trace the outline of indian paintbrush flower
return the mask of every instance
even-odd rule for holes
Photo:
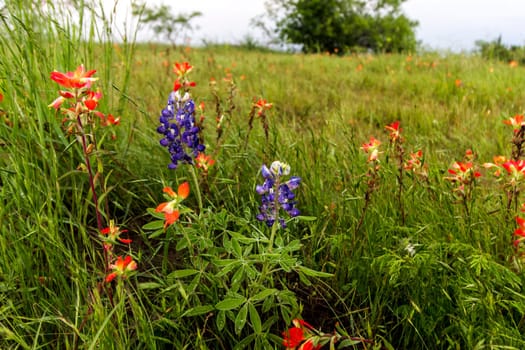
[[[522,115],[516,115],[514,116],[504,120],[503,123],[514,127],[514,133],[517,133],[522,126],[525,125],[525,117]]]
[[[208,172],[209,168],[215,164],[215,160],[211,158],[212,157],[203,153],[199,153],[197,157],[195,159],[196,167],[201,169],[206,173]]]
[[[398,121],[396,121],[392,123],[386,126],[385,125],[385,129],[389,131],[391,133],[389,134],[390,140],[393,144],[394,143],[401,138],[400,131],[401,133],[400,122]]]
[[[501,156],[494,156],[493,159],[493,163],[484,163],[482,166],[487,169],[493,168],[497,168],[496,169],[493,174],[494,176],[498,177],[501,175],[502,165],[503,164],[508,161],[507,160],[506,158],[507,157],[499,155]]]
[[[101,234],[107,236],[104,243],[104,247],[106,250],[110,250],[114,244],[118,241],[124,244],[129,244],[133,241],[130,239],[125,239],[120,237],[120,234],[123,233],[127,232],[127,230],[120,229],[120,227],[116,226],[114,222],[114,220],[110,220],[110,225],[100,231]]]
[[[256,117],[260,119],[262,124],[265,135],[265,138],[268,143],[269,139],[269,126],[268,119],[266,115],[266,111],[270,110],[274,104],[268,102],[264,99],[260,98],[258,100],[254,97],[251,109],[249,113],[248,128],[248,133],[247,131],[245,142],[245,146],[247,145],[250,132],[253,128],[253,122]]]
[[[86,71],[83,65],[81,65],[73,72],[62,73],[57,71],[51,72],[50,77],[53,81],[66,88],[73,89],[89,88],[92,82],[96,81],[99,78],[95,78],[91,77],[96,73],[96,70],[92,70]]]
[[[330,344],[331,348],[335,349],[335,344],[340,343],[339,349],[345,347],[342,343],[343,340],[349,341],[354,345],[360,343],[364,343],[373,344],[374,342],[370,340],[358,337],[353,337],[341,332],[341,328],[337,325],[335,331],[330,333],[324,333],[303,320],[297,319],[292,319],[293,327],[291,327],[282,333],[282,345],[286,347],[286,350],[320,350],[325,345]]]
[[[463,162],[455,161],[451,167],[448,171],[452,176],[445,178],[452,182],[456,182],[460,184],[467,184],[473,181],[473,179],[481,176],[481,173],[474,170],[473,162]]]
[[[131,272],[137,269],[137,265],[131,256],[127,255],[124,259],[122,256],[118,256],[116,261],[108,266],[113,271],[106,276],[105,281],[108,283],[115,279],[118,275],[123,278],[127,278]]]
[[[164,228],[165,228],[174,223],[179,219],[180,214],[179,210],[179,206],[182,201],[188,197],[190,191],[190,187],[188,182],[184,182],[177,188],[177,193],[170,187],[165,187],[162,192],[166,193],[166,197],[170,201],[159,204],[156,209],[156,212],[160,212],[164,213],[165,219],[165,223]]]
[[[524,180],[525,176],[525,160],[510,160],[502,164],[502,166],[507,172],[511,177],[510,183],[513,185],[516,185]]]
[[[267,100],[261,98],[254,103],[254,107],[256,108],[257,116],[262,116],[265,112],[266,110],[270,110],[274,104],[267,102]]]
[[[368,154],[368,162],[373,162],[378,160],[379,152],[379,147],[381,144],[381,142],[373,137],[372,135],[370,138],[370,142],[368,143],[364,143],[361,148],[364,152]]]
[[[516,218],[516,223],[518,224],[518,228],[514,230],[514,236],[518,237],[513,242],[515,247],[518,247],[525,239],[525,219],[518,216]]]
[[[422,163],[423,155],[422,150],[418,150],[418,151],[414,153],[410,153],[409,157],[411,157],[409,159],[405,161],[404,168],[406,170],[411,172],[418,173],[422,167]]]
[[[299,210],[295,207],[296,204],[294,190],[298,188],[302,179],[296,176],[292,176],[285,182],[284,177],[290,174],[290,165],[279,161],[274,161],[269,168],[265,165],[262,166],[261,173],[265,180],[263,184],[256,186],[256,191],[261,197],[262,204],[259,208],[260,212],[256,218],[260,221],[264,221],[269,227],[273,226],[276,221],[280,222],[281,227],[287,227],[284,218],[280,217],[280,213],[281,209],[287,212],[290,217],[295,217],[300,214]]]
[[[287,350],[317,350],[321,349],[321,345],[315,344],[314,339],[315,334],[313,333],[318,333],[313,326],[306,322],[299,319],[295,319],[291,322],[295,325],[282,333],[283,337],[283,344]]]

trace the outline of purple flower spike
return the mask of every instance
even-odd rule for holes
[[[182,97],[179,91],[172,91],[169,96],[166,108],[163,109],[159,118],[160,125],[157,129],[158,133],[164,135],[160,142],[162,146],[167,148],[170,154],[171,162],[168,166],[169,169],[176,169],[179,163],[186,163],[193,164],[193,160],[200,152],[204,152],[205,146],[201,142],[199,135],[200,129],[196,126],[195,115],[195,105],[189,93],[185,93]]]
[[[265,180],[263,184],[256,186],[256,191],[261,197],[262,204],[259,208],[259,214],[255,217],[260,221],[264,221],[270,228],[277,220],[282,228],[287,227],[284,218],[280,217],[280,210],[287,212],[290,217],[296,217],[301,213],[296,207],[295,194],[293,191],[299,187],[301,181],[300,177],[294,176],[290,177],[287,181],[283,181],[283,177],[290,174],[290,166],[284,162],[274,161],[269,168],[265,165],[262,166],[261,173]]]

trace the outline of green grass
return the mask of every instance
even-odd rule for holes
[[[65,21],[49,21],[45,12],[34,13],[11,0],[0,25],[0,91],[4,96],[0,116],[0,349],[72,348],[93,349],[184,349],[281,348],[280,333],[291,326],[291,318],[300,317],[329,333],[339,324],[351,335],[372,340],[376,348],[417,349],[520,349],[525,347],[524,328],[525,301],[521,263],[515,261],[512,240],[517,212],[508,209],[505,189],[485,170],[475,189],[468,216],[452,194],[452,186],[444,179],[451,164],[462,159],[466,149],[474,150],[478,167],[496,155],[511,156],[512,129],[501,121],[523,111],[523,69],[466,55],[360,55],[343,57],[252,51],[237,47],[171,48],[154,44],[112,43],[105,28],[94,29],[87,38]],[[79,142],[62,131],[61,117],[46,106],[57,97],[58,85],[48,78],[51,70],[71,71],[81,64],[96,71],[104,97],[98,109],[123,117],[114,141],[107,137],[97,155],[106,185],[98,184],[106,223],[111,218],[127,230],[134,243],[117,247],[119,254],[132,254],[140,266],[131,278],[104,285],[104,261],[87,174],[77,167],[84,162]],[[206,181],[194,177],[190,165],[168,171],[168,152],[158,144],[157,121],[175,79],[170,64],[188,60],[194,67],[190,78],[197,83],[191,95],[206,105],[204,134],[208,151],[217,160]],[[285,161],[302,180],[297,199],[302,217],[276,233],[274,244],[269,248],[270,230],[255,219],[260,201],[254,187],[262,182],[260,167],[275,160]],[[428,168],[428,183],[404,175],[404,221],[398,200],[397,168],[384,126],[400,119],[406,154],[422,149]],[[147,212],[163,200],[161,188],[188,180],[192,191],[184,204],[189,210],[174,227],[158,235],[142,227],[156,219]],[[373,192],[361,226],[368,167],[361,146],[372,135],[383,141],[378,188]],[[248,118],[254,98],[265,98],[274,105],[267,113],[270,128],[268,141],[258,118],[248,138]],[[216,80],[220,106],[228,118],[220,145],[215,142],[215,98],[208,83],[212,77]],[[228,113],[229,84],[222,79],[230,72],[235,80],[234,109]],[[304,269],[330,273],[329,277]],[[202,209],[196,195],[202,193]],[[354,348],[375,348],[365,344]]]

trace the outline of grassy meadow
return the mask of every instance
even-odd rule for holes
[[[237,46],[172,47],[134,42],[132,37],[113,43],[110,28],[87,27],[88,36],[67,21],[50,20],[50,13],[40,10],[34,12],[11,0],[1,16],[0,53],[0,288],[0,349],[284,349],[283,334],[296,318],[305,320],[322,333],[315,333],[313,344],[330,349],[525,349],[525,293],[521,243],[513,244],[524,197],[520,195],[525,176],[520,168],[509,174],[504,166],[485,168],[497,155],[519,161],[524,136],[502,121],[524,113],[524,68],[471,55],[428,53],[397,55],[364,55],[342,56],[290,54]],[[189,62],[194,68],[188,76],[197,85],[190,90],[196,105],[204,102],[201,136],[214,163],[207,172],[187,163],[168,170],[169,154],[159,143],[159,116],[176,79],[173,63]],[[61,113],[48,106],[63,88],[50,78],[51,71],[72,72],[80,65],[96,70],[96,86],[104,93],[96,109],[120,117],[120,125],[92,128],[85,135],[95,150],[87,153],[95,176],[90,180],[80,134],[67,134]],[[287,219],[286,229],[256,220],[262,198],[255,190],[264,180],[261,167],[277,160],[287,163],[301,182],[295,193],[300,216]],[[181,204],[180,219],[167,227],[156,207],[166,200],[162,189],[170,185],[175,190],[186,181],[191,191]],[[109,257],[97,221],[96,212],[105,228],[113,219],[132,243],[113,242]],[[131,255],[138,268],[109,282],[107,278],[112,257]],[[376,160],[363,150],[372,136],[381,141]],[[387,126],[399,120],[402,135],[392,144]],[[259,116],[253,108],[260,98],[273,104]],[[422,153],[418,169],[404,166],[419,149]],[[99,198],[95,208],[92,184]],[[464,182],[450,181],[457,174]],[[221,115],[221,135],[216,132]]]

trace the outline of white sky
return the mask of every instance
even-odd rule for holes
[[[454,51],[469,50],[474,48],[474,42],[480,39],[490,41],[501,35],[505,44],[525,45],[525,0],[407,0],[403,6],[404,12],[409,18],[419,21],[419,25],[416,30],[417,38],[427,47],[441,49],[450,49]],[[174,13],[187,13],[198,10],[204,14],[200,17],[194,19],[192,23],[200,28],[192,33],[192,43],[197,44],[202,43],[202,39],[212,42],[223,42],[240,43],[248,35],[257,38],[261,37],[258,30],[249,26],[251,19],[265,12],[264,0],[195,0],[191,1],[175,0],[147,0],[148,5],[162,3],[171,5]]]

